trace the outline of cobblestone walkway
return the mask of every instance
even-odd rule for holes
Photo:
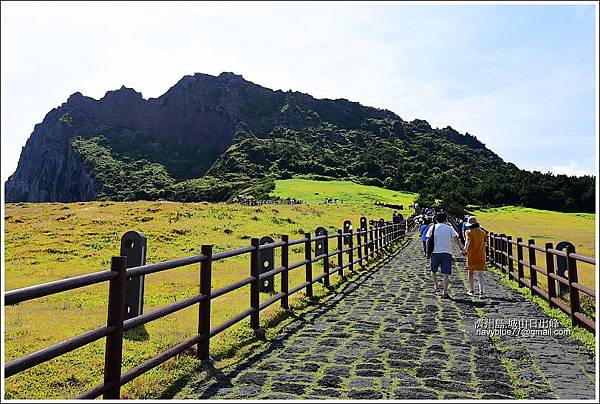
[[[261,349],[242,362],[209,374],[200,375],[185,386],[179,395],[189,398],[258,399],[423,399],[479,398],[484,399],[526,398],[535,399],[594,399],[595,363],[590,353],[572,338],[563,336],[514,337],[481,335],[479,326],[495,319],[504,321],[545,318],[536,304],[523,299],[519,294],[501,284],[496,274],[487,272],[485,282],[486,296],[483,300],[465,295],[466,276],[462,268],[464,262],[456,262],[451,281],[450,299],[443,299],[433,293],[427,266],[428,261],[422,256],[420,242],[410,241],[400,253],[379,268],[368,272],[326,303],[297,318]]]

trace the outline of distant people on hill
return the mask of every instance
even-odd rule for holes
[[[434,284],[434,293],[437,293],[439,290],[437,278],[437,271],[441,266],[441,273],[443,276],[443,292],[442,297],[447,298],[449,297],[448,291],[449,277],[451,274],[452,264],[451,243],[454,242],[458,245],[461,251],[463,250],[463,245],[460,241],[458,233],[451,226],[446,223],[447,219],[447,214],[443,212],[435,216],[436,223],[432,224],[427,231],[426,237],[427,239],[428,253],[431,253],[430,269],[432,274],[432,280]],[[430,239],[432,239],[432,246],[430,246]]]
[[[483,274],[487,269],[485,252],[486,238],[486,232],[482,229],[475,216],[471,216],[467,219],[468,225],[467,229],[465,232],[466,243],[463,251],[462,252],[466,257],[466,268],[468,271],[468,280],[470,290],[466,292],[470,296],[474,296],[474,283],[475,271],[478,275],[479,293],[480,297],[483,297]]]
[[[244,205],[251,206],[255,206],[267,204],[289,205],[294,204],[301,204],[305,203],[301,200],[299,200],[292,198],[287,198],[283,199],[279,198],[266,200],[256,199],[251,196],[239,195],[231,201],[237,203]]]
[[[423,251],[426,256],[427,254],[427,246],[426,241],[427,237],[427,231],[432,221],[430,218],[424,216],[423,223],[420,227],[419,232],[422,241],[423,247]]]

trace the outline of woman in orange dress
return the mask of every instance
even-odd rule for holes
[[[468,219],[468,226],[465,233],[466,243],[463,251],[463,255],[466,255],[466,267],[468,271],[468,278],[470,289],[467,293],[471,297],[474,293],[474,282],[475,272],[478,272],[479,293],[480,297],[483,296],[483,272],[487,270],[486,258],[485,254],[486,236],[485,232],[480,226],[475,216],[470,216]]]

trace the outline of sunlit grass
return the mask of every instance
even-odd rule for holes
[[[472,212],[477,216],[480,223],[487,230],[499,234],[511,235],[515,241],[520,236],[525,243],[530,239],[534,239],[537,246],[544,247],[545,243],[550,242],[554,245],[561,241],[570,241],[575,247],[577,253],[591,257],[595,257],[596,232],[595,228],[595,214],[585,213],[564,213],[526,208],[509,206]],[[583,263],[578,263],[579,282],[591,288],[595,288],[595,266]],[[544,255],[537,251],[536,256],[536,262],[539,267],[546,268]],[[540,273],[538,277],[540,284],[546,287],[546,281]],[[529,257],[525,251],[524,260],[529,263]],[[529,270],[525,268],[525,275]]]
[[[199,253],[202,244],[212,244],[215,252],[249,245],[251,238],[269,235],[278,241],[283,233],[296,240],[321,225],[334,232],[349,218],[357,226],[359,217],[391,219],[393,209],[375,205],[375,201],[409,208],[416,195],[340,181],[322,182],[296,179],[277,182],[273,194],[284,198],[291,197],[306,201],[301,205],[267,205],[250,207],[237,204],[146,202],[113,203],[109,202],[24,204],[7,204],[5,211],[5,291],[109,268],[111,257],[119,254],[120,235],[130,230],[142,231],[148,238],[147,263],[153,263]],[[9,307],[5,311],[5,362],[105,324],[106,320],[107,283],[64,293]],[[72,398],[102,381],[104,344],[102,340],[5,380],[7,398]],[[508,208],[477,212],[481,223],[491,231],[544,241],[570,240],[575,244],[578,252],[592,256],[595,241],[594,215],[570,214]],[[129,332],[124,344],[124,371],[131,368],[197,332],[198,308],[194,306]],[[147,312],[198,293],[199,265],[190,266],[150,275],[146,278],[144,308]],[[127,398],[155,398],[164,396],[199,365],[191,354],[183,354],[124,386],[123,396]],[[218,360],[235,360],[252,336],[247,319],[211,339],[211,355]],[[249,286],[212,301],[212,327],[249,307]],[[249,276],[249,255],[214,263],[211,287],[215,289]],[[278,303],[260,313],[263,323],[282,314]],[[290,273],[290,288],[305,281],[304,266]],[[290,264],[304,258],[303,245],[290,247]],[[297,304],[304,295],[300,291],[290,300]],[[338,198],[338,203],[325,204],[325,198]],[[314,276],[323,270],[320,264],[313,267]],[[323,295],[324,289],[316,284],[314,293]],[[260,301],[266,301],[270,296],[263,294]],[[407,216],[412,212],[406,209],[400,212]],[[280,290],[278,276],[274,288]],[[334,284],[339,279],[336,274],[331,280]],[[582,280],[586,285],[594,277]],[[281,256],[276,252],[276,266]]]
[[[309,203],[324,203],[327,198],[337,198],[339,205],[350,203],[356,205],[362,205],[367,206],[371,205],[376,201],[390,204],[403,205],[405,209],[404,213],[409,212],[409,205],[411,205],[417,195],[413,193],[394,191],[372,186],[367,186],[345,181],[326,181],[328,182],[302,179],[290,179],[276,182],[276,186],[273,195],[285,198],[290,197],[302,200]]]
[[[409,206],[414,195],[336,181],[323,183],[313,182],[303,188],[308,192],[318,192],[345,200],[336,204],[325,204],[317,198],[302,198],[308,203],[301,205],[267,205],[251,207],[234,204],[151,202],[142,201],[125,203],[97,202],[64,204],[56,203],[33,204],[29,203],[7,204],[5,211],[5,291],[110,268],[110,258],[119,254],[120,235],[130,230],[142,231],[148,239],[147,263],[153,263],[199,253],[202,244],[212,244],[214,253],[250,244],[250,238],[268,235],[277,240],[286,233],[292,241],[321,226],[335,232],[347,218],[357,224],[361,214],[374,219],[384,218],[391,221],[392,209],[374,205],[373,201]],[[108,285],[104,283],[8,307],[5,311],[5,362],[105,324]],[[104,339],[6,379],[6,398],[72,398],[101,382],[104,356]],[[124,344],[123,371],[128,370],[197,332],[198,308],[193,306],[129,332]],[[146,276],[143,311],[147,312],[198,293],[199,266],[193,265]],[[193,371],[198,364],[193,356],[185,353],[126,385],[122,391],[125,398],[158,398],[181,378]],[[247,319],[211,339],[211,355],[217,359],[228,357],[253,336]],[[211,318],[213,327],[249,307],[249,286],[213,300]],[[216,289],[249,276],[249,254],[213,264],[212,288]],[[301,267],[290,273],[290,288],[305,281],[305,269]],[[290,264],[304,258],[303,245],[290,247]],[[260,313],[263,322],[281,313],[277,303]],[[289,183],[283,180],[283,192],[279,183],[276,193],[298,198],[293,189],[284,190]],[[353,198],[342,192],[346,187],[357,193]],[[314,276],[322,271],[322,264],[313,265]],[[293,303],[304,296],[300,291],[289,300]],[[316,284],[314,293],[323,295],[324,289]],[[266,301],[270,296],[263,294],[260,301]],[[279,276],[274,287],[279,290]],[[339,279],[335,274],[332,284]]]

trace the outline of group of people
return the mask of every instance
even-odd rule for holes
[[[457,245],[462,255],[466,257],[466,268],[468,272],[469,289],[466,293],[470,296],[475,296],[474,285],[476,272],[478,276],[479,296],[483,298],[483,274],[487,269],[485,252],[486,232],[480,225],[475,216],[466,217],[460,228],[461,235],[447,222],[448,218],[444,211],[436,213],[434,217],[424,217],[423,223],[420,227],[420,234],[423,245],[423,251],[430,259],[430,269],[435,293],[439,292],[437,272],[439,268],[443,278],[443,284],[442,297],[449,297],[448,291],[449,279],[452,272],[452,254],[451,247],[453,242]]]

